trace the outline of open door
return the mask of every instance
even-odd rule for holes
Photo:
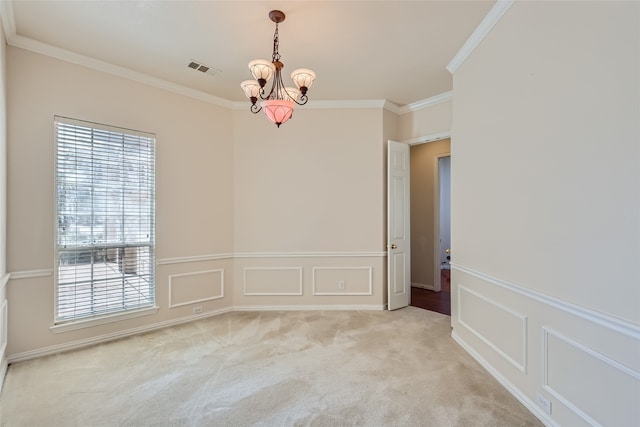
[[[388,309],[393,310],[409,306],[411,293],[410,272],[410,212],[409,208],[410,196],[409,190],[410,176],[410,150],[409,145],[389,140],[388,144],[387,167],[387,269]]]

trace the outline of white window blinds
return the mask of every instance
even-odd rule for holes
[[[155,301],[154,262],[155,228],[155,135],[60,117],[55,117],[56,145],[56,194],[57,216],[56,251],[56,322],[61,322],[153,306]]]

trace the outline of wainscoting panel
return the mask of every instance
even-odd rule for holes
[[[213,270],[200,271],[169,275],[169,308],[173,308],[201,302],[224,298],[224,269],[211,269]],[[207,286],[202,286],[204,281]]]
[[[626,425],[630,419],[638,419],[638,406],[640,402],[640,373],[606,356],[551,329],[544,327],[543,332],[543,388],[588,423],[595,426],[606,425]],[[610,399],[610,390],[617,390],[619,398]]]
[[[563,300],[465,266],[452,263],[452,337],[480,363],[524,405],[548,426],[618,426],[637,425],[640,418],[640,325]]]
[[[527,366],[527,318],[523,315],[516,312],[471,290],[464,286],[458,286],[458,322],[522,372],[526,374]],[[497,329],[496,325],[501,325]]]
[[[370,266],[362,267],[313,267],[312,271],[313,295],[372,295],[372,272],[373,268]]]
[[[303,267],[246,267],[243,269],[244,283],[244,296],[299,296],[303,295]]]

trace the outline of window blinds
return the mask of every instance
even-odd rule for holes
[[[155,225],[155,135],[60,117],[55,117],[56,147],[56,194],[57,216],[56,251],[56,321],[59,322],[152,306],[155,302],[154,264]]]

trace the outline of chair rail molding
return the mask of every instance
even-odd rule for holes
[[[571,303],[545,294],[489,275],[459,264],[451,263],[451,268],[457,270],[509,290],[576,316],[635,339],[640,339],[640,326],[624,320]]]

